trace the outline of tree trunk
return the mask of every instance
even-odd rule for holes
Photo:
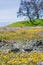
[[[39,19],[39,14],[37,14],[37,19]]]
[[[34,24],[31,18],[29,17],[30,22],[33,24]]]

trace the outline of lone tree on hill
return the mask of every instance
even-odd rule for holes
[[[28,17],[28,19],[29,19],[31,23],[33,23],[32,20],[37,19],[38,19],[42,16],[43,8],[43,0],[21,0],[19,10],[17,13],[18,13],[18,16],[20,16],[20,15]]]

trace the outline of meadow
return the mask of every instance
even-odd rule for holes
[[[42,64],[43,65],[43,52],[39,51],[34,51],[22,53],[23,52],[19,52],[15,53],[10,51],[5,53],[4,52],[0,52],[0,65],[37,65]],[[2,30],[0,30],[0,42],[1,40],[5,42],[6,40],[8,43],[9,39],[11,43],[12,40],[20,40],[24,42],[25,44],[24,40],[28,39],[32,40],[30,39],[43,39],[43,27],[29,27],[25,28],[24,26],[24,28],[20,27],[19,29],[15,30],[12,31],[12,29],[11,31],[9,27],[9,30],[6,31],[5,28]]]
[[[27,40],[38,39],[36,40],[41,39],[43,40],[43,26],[38,27],[40,26],[38,26],[34,27],[36,26],[32,27],[27,27],[29,26],[25,27],[26,26],[22,27],[15,27],[17,28],[13,27],[5,27],[0,30],[0,42],[3,41],[3,42],[8,44],[9,41],[11,44],[12,41],[19,40],[22,42],[24,43],[22,44],[25,44],[25,40]],[[0,65],[43,65],[43,52],[34,50],[35,51],[27,52],[22,53],[24,52],[16,52],[16,53],[9,51],[7,52],[6,50],[6,53],[2,52],[0,52]]]
[[[43,61],[42,63],[43,59],[43,53],[39,51],[33,51],[29,53],[28,52],[24,53],[18,52],[20,53],[7,52],[9,53],[0,53],[0,65],[41,65],[39,64],[43,65]]]
[[[41,27],[37,26],[39,27],[20,27],[16,29],[18,30],[13,29],[12,31],[11,28],[7,28],[9,29],[7,31],[3,29],[4,30],[0,30],[0,40],[19,40],[32,39],[43,39],[43,27],[39,26]]]

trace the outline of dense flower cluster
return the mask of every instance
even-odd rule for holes
[[[10,31],[12,30],[6,31],[0,31],[0,39],[5,39],[12,40],[25,39],[39,39],[39,38],[43,39],[43,28],[33,28],[25,29],[21,28],[18,30]]]
[[[41,64],[42,65],[43,63],[43,53],[39,51],[33,51],[29,53],[28,52],[24,53],[18,52],[20,53],[12,53],[14,52],[8,53],[0,53],[0,65],[24,65],[22,64],[31,65],[37,65]]]

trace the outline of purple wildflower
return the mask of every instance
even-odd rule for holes
[[[42,65],[42,62],[39,62],[36,64],[41,65]]]

